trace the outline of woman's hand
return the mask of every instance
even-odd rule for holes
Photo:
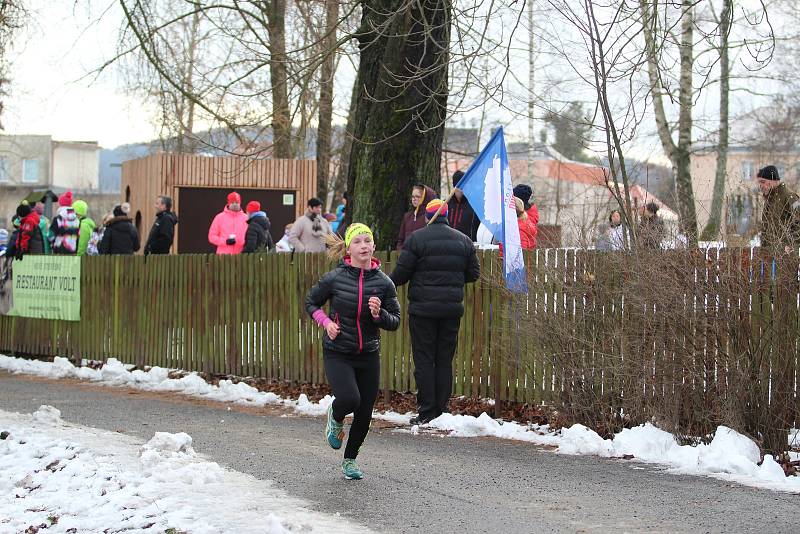
[[[332,321],[325,327],[328,337],[333,341],[338,335],[340,331],[339,325]]]
[[[381,302],[380,298],[376,297],[370,297],[368,304],[371,313],[374,319],[378,319],[380,316]]]

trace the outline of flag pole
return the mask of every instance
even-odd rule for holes
[[[432,217],[430,221],[427,222],[427,226],[434,222],[441,212],[442,208],[447,205],[454,195],[458,188],[454,187],[445,201],[439,207],[436,212]]]

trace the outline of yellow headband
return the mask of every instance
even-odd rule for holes
[[[367,225],[360,223],[355,223],[348,226],[345,235],[345,239],[344,239],[346,247],[350,247],[349,246],[352,240],[356,235],[367,234],[374,240],[373,232]]]

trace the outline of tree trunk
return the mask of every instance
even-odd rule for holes
[[[195,112],[195,106],[194,101],[181,96],[181,113],[179,117],[181,130],[178,136],[178,139],[180,144],[178,152],[194,153],[196,149],[196,144],[193,135]],[[184,83],[188,92],[194,93],[194,78],[195,61],[198,44],[198,38],[200,19],[199,13],[195,13],[192,18],[190,33],[190,40],[188,44],[188,56],[186,64],[184,68]]]
[[[333,103],[333,86],[335,71],[335,48],[339,6],[338,0],[326,0],[326,12],[325,35],[321,41],[321,53],[326,54],[321,66],[320,79],[319,114],[316,151],[317,171],[317,196],[327,205],[328,186],[330,175],[331,147],[331,138]]]
[[[372,226],[379,249],[391,248],[395,241],[413,183],[422,183],[438,191],[440,184],[440,168],[448,87],[447,73],[449,54],[451,0],[421,0],[412,4],[401,0],[363,0],[362,5],[362,23],[359,31],[360,61],[356,83],[358,88],[354,125],[354,139],[348,173],[348,189],[351,193],[352,219]]]
[[[642,0],[641,6],[651,97],[653,102],[658,134],[664,151],[671,161],[676,179],[677,198],[681,230],[692,247],[697,246],[697,229],[696,210],[690,169],[692,122],[692,113],[693,35],[694,21],[692,0],[682,0],[681,26],[679,97],[678,143],[674,142],[664,108],[663,101],[664,88],[661,82],[656,46],[655,29],[658,19],[658,13],[650,11],[649,0]]]
[[[289,104],[285,28],[286,0],[270,0],[267,16],[268,25],[270,60],[270,81],[272,94],[273,140],[273,157],[278,158],[292,158],[290,105]]]
[[[719,137],[717,149],[716,170],[709,220],[702,233],[702,240],[713,240],[718,238],[722,232],[722,209],[725,197],[725,184],[727,172],[727,161],[729,138],[729,102],[730,70],[728,42],[733,12],[733,0],[724,0],[719,26],[720,36],[720,112]]]
[[[348,119],[340,152],[340,164],[337,173],[334,186],[335,194],[333,200],[332,206],[338,206],[338,202],[347,188],[350,164],[350,159],[353,146],[353,134],[355,127],[355,118],[359,92],[358,82],[356,81],[353,85],[348,115]],[[346,209],[342,227],[346,226],[350,221],[351,209]]]
[[[529,35],[529,74],[528,97],[528,134],[527,171],[529,184],[533,185],[534,175],[535,139],[535,98],[534,91],[535,71],[534,67],[535,61],[534,9],[534,2],[529,0],[528,11]]]

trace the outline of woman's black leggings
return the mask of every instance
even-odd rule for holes
[[[333,403],[333,417],[338,422],[343,422],[346,415],[353,413],[354,417],[348,437],[344,455],[345,459],[355,459],[367,435],[371,423],[373,408],[379,390],[380,368],[380,356],[378,351],[358,354],[352,354],[326,350],[323,355],[326,375],[335,399]]]

